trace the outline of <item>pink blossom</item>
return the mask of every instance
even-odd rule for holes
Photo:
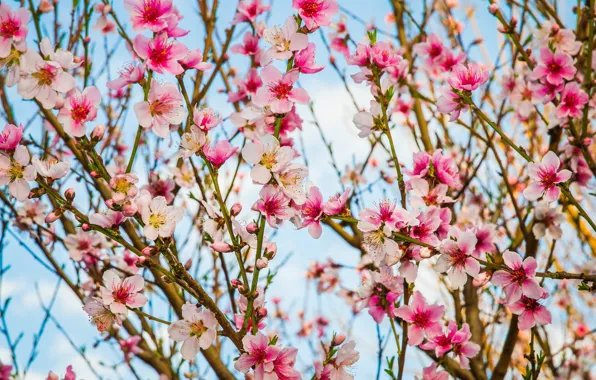
[[[286,146],[281,146],[278,140],[272,135],[267,134],[263,136],[256,143],[248,142],[242,150],[242,157],[249,163],[255,165],[251,171],[251,178],[255,183],[264,184],[268,183],[271,179],[274,173],[279,172],[289,165],[296,154],[293,148]]]
[[[134,83],[138,83],[144,79],[145,65],[137,63],[133,63],[125,66],[119,73],[119,78],[111,80],[107,82],[107,87],[113,90],[118,90],[129,85]]]
[[[125,0],[124,4],[127,10],[130,14],[133,29],[138,32],[147,29],[155,33],[159,32],[167,27],[168,17],[170,16],[172,9],[172,0]]]
[[[294,60],[294,64],[297,69],[302,73],[308,74],[312,74],[317,73],[324,69],[325,65],[315,65],[315,43],[309,43],[305,49],[298,51],[295,55]]]
[[[349,380],[353,379],[353,375],[348,372],[351,366],[355,364],[360,358],[359,352],[355,350],[356,342],[352,340],[339,347],[336,356],[332,362],[332,367],[329,375],[331,380]]]
[[[547,232],[552,238],[557,240],[561,239],[563,233],[560,224],[565,221],[565,217],[563,213],[555,208],[550,207],[549,203],[545,201],[537,203],[535,210],[534,209],[535,222],[532,228],[532,231],[537,239],[539,239],[545,236]]]
[[[339,9],[337,2],[334,0],[292,0],[292,7],[297,10],[299,15],[305,23],[306,27],[310,30],[314,30],[322,26],[327,26],[331,24],[331,19],[338,13]]]
[[[446,87],[439,89],[440,95],[436,102],[437,109],[440,113],[449,114],[450,116],[450,121],[454,121],[458,119],[462,111],[466,113],[469,109],[469,105],[465,103],[464,99],[450,88]]]
[[[561,165],[559,158],[554,152],[550,151],[543,157],[541,163],[532,163],[528,164],[528,170],[531,181],[527,188],[523,192],[524,197],[530,201],[534,201],[544,195],[544,199],[549,202],[553,202],[559,198],[560,190],[557,185],[568,181],[571,176],[571,172],[567,169],[559,170]]]
[[[51,157],[45,160],[40,160],[37,156],[33,156],[32,163],[38,175],[42,177],[54,179],[59,179],[65,177],[68,173],[70,169],[69,162],[59,161]]]
[[[325,214],[329,216],[335,216],[341,214],[344,210],[349,196],[352,188],[348,188],[342,193],[338,193],[328,199],[328,201],[323,204],[323,209]]]
[[[293,52],[305,49],[308,44],[308,38],[306,34],[298,32],[298,25],[293,16],[289,16],[282,27],[276,26],[266,29],[263,33],[263,39],[267,42],[272,45],[265,53],[265,62],[262,64],[267,64],[273,60],[287,60],[291,58]]]
[[[196,69],[202,71],[210,70],[214,66],[210,63],[203,61],[203,57],[201,51],[198,49],[192,49],[194,50],[189,50],[187,54],[179,62],[184,70],[192,69]]]
[[[299,75],[299,70],[291,70],[283,75],[278,69],[270,64],[262,69],[261,74],[264,85],[258,89],[253,100],[255,104],[262,107],[269,106],[272,112],[276,114],[283,114],[289,112],[292,108],[294,102],[305,104],[311,99],[305,90],[301,88],[295,88],[294,85]]]
[[[573,63],[573,59],[568,54],[562,53],[553,53],[549,48],[542,48],[540,51],[542,61],[535,67],[532,73],[532,77],[535,79],[540,79],[544,78],[547,82],[553,85],[558,85],[564,83],[564,80],[571,81],[577,71]]]
[[[440,40],[435,34],[432,34],[427,37],[426,41],[418,43],[414,46],[414,52],[423,57],[424,59],[424,63],[426,68],[432,71],[436,62],[440,60],[443,55],[444,46]]]
[[[58,119],[63,125],[66,132],[75,137],[81,137],[85,135],[85,124],[86,122],[95,120],[98,107],[101,101],[101,95],[98,89],[94,85],[86,88],[81,92],[77,89],[73,89],[66,98],[64,106],[59,110]]]
[[[245,336],[242,340],[244,352],[239,358],[234,365],[235,369],[246,374],[253,366],[254,368],[255,380],[263,380],[269,378],[274,370],[275,366],[274,362],[281,352],[281,347],[269,345],[268,338],[260,332],[253,336],[249,334]]]
[[[526,330],[532,328],[537,324],[544,325],[550,324],[552,321],[552,316],[545,306],[540,303],[540,300],[548,298],[548,292],[542,288],[542,293],[538,299],[526,297],[522,295],[518,301],[507,306],[511,312],[519,316],[518,323],[519,330]]]
[[[113,191],[112,200],[117,204],[122,204],[126,199],[133,198],[137,195],[138,189],[136,185],[139,181],[138,177],[134,174],[130,173],[120,174],[114,176],[110,179],[109,184]]]
[[[168,138],[170,131],[170,125],[179,125],[186,119],[187,113],[182,96],[175,85],[170,83],[161,84],[155,80],[152,80],[147,100],[134,104],[134,110],[140,125],[146,129],[151,128],[156,135],[163,138]]]
[[[217,335],[216,328],[216,320],[214,314],[209,310],[201,308],[187,301],[182,307],[182,313],[183,319],[172,323],[168,328],[169,335],[175,342],[183,342],[180,352],[185,360],[193,360],[201,349],[206,350],[211,346]]]
[[[14,368],[10,365],[6,365],[1,363],[3,362],[0,362],[0,380],[9,380],[12,378],[11,376],[12,368]]]
[[[168,204],[172,203],[174,199],[174,190],[176,185],[174,180],[170,178],[165,179],[161,179],[159,175],[155,172],[151,172],[149,176],[149,184],[144,186],[142,189],[147,190],[151,197],[163,196]]]
[[[138,345],[141,341],[142,337],[138,335],[136,336],[131,336],[124,340],[119,340],[118,342],[123,353],[126,359],[126,360],[130,360],[132,356],[141,353],[142,351]]]
[[[141,202],[141,215],[142,219],[145,224],[143,231],[146,237],[151,240],[157,240],[159,237],[164,238],[168,238],[173,235],[176,225],[184,217],[184,211],[181,207],[168,205],[165,197],[159,196],[154,198],[149,202]]]
[[[179,61],[184,59],[188,53],[188,48],[184,45],[175,41],[168,41],[168,37],[165,33],[161,33],[151,39],[143,35],[137,35],[133,42],[134,49],[139,56],[144,59],[147,67],[161,74],[167,72],[174,75],[178,75],[184,72],[184,68],[180,65]]]
[[[193,121],[196,126],[200,129],[206,132],[216,127],[223,119],[211,108],[206,108],[200,109],[196,106],[193,113]]]
[[[394,315],[401,318],[410,324],[408,331],[408,345],[412,346],[416,346],[423,342],[424,334],[431,337],[441,333],[442,327],[439,321],[444,314],[444,305],[428,305],[426,300],[420,292],[416,291],[413,296],[413,299],[410,306],[405,305],[395,310]]]
[[[379,271],[371,272],[369,278],[363,280],[362,285],[358,291],[359,296],[364,299],[369,313],[376,323],[380,324],[386,315],[393,317],[395,310],[395,303],[403,293],[403,279],[399,276],[395,275],[393,269],[388,266],[382,266]]]
[[[367,137],[374,131],[382,128],[380,120],[382,115],[382,109],[379,103],[374,100],[370,100],[370,111],[363,111],[359,112],[353,117],[353,121],[356,126],[360,131],[358,135],[360,137]]]
[[[523,296],[536,299],[542,295],[542,290],[535,278],[537,265],[536,260],[532,257],[528,257],[522,262],[520,255],[511,251],[507,251],[503,253],[504,263],[510,270],[499,270],[494,273],[491,281],[496,285],[503,287],[506,295],[506,302],[509,304],[516,302]]]
[[[257,56],[261,53],[261,49],[259,47],[259,42],[260,38],[258,35],[254,35],[250,32],[246,32],[244,35],[242,44],[238,44],[230,46],[230,51],[233,53],[250,56]]]
[[[489,75],[488,70],[475,63],[472,63],[467,66],[460,64],[454,67],[447,79],[448,83],[455,89],[466,91],[472,91],[476,89],[481,85],[487,82]]]
[[[401,57],[395,52],[393,48],[389,43],[382,41],[374,44],[370,50],[370,53],[372,61],[378,68],[385,69],[396,66],[401,62]]]
[[[81,231],[75,234],[70,234],[64,239],[64,243],[69,253],[69,255],[73,260],[78,262],[83,260],[88,264],[96,263],[102,254],[101,250],[105,247],[105,240],[101,235],[90,232]]]
[[[281,190],[272,185],[265,185],[259,192],[260,199],[253,205],[252,209],[259,212],[266,217],[268,224],[273,228],[277,228],[277,226],[285,220],[289,220],[295,214],[294,210],[290,207],[290,198],[285,195]]]
[[[453,289],[460,289],[467,281],[467,275],[476,278],[480,271],[480,265],[473,255],[477,241],[475,234],[471,231],[462,232],[458,229],[454,227],[450,233],[458,240],[456,241],[448,239],[441,243],[439,248],[441,255],[436,265],[437,272],[448,272],[448,277],[451,283]]]
[[[255,68],[251,68],[248,72],[245,79],[239,78],[234,78],[234,84],[239,87],[237,92],[230,92],[228,95],[228,102],[236,102],[247,99],[250,96],[254,96],[257,90],[261,87],[263,83],[260,76]]]
[[[311,186],[308,193],[305,203],[301,206],[301,213],[303,220],[301,228],[308,227],[308,232],[313,238],[318,239],[322,233],[322,228],[320,222],[321,218],[324,216],[323,211],[323,199],[320,190],[315,186]]]
[[[566,84],[562,92],[560,102],[555,111],[556,118],[562,119],[569,117],[574,118],[582,116],[582,110],[585,104],[588,103],[589,99],[588,95],[580,88],[576,82],[571,82]]]
[[[0,58],[6,58],[10,53],[13,42],[19,51],[25,51],[27,46],[26,43],[26,38],[28,31],[27,25],[31,17],[30,12],[24,8],[19,8],[14,11],[5,3],[1,3],[0,6]]]
[[[438,372],[438,367],[437,363],[433,363],[429,366],[424,368],[423,371],[423,379],[426,380],[448,380],[449,378],[449,373],[445,371],[439,370]]]
[[[89,217],[89,223],[94,224],[100,226],[104,228],[113,229],[118,229],[118,226],[122,224],[125,220],[125,216],[122,212],[110,210],[105,210],[107,211],[92,213]]]
[[[72,365],[69,365],[66,369],[66,373],[63,379],[64,380],[76,380],[76,375],[73,371],[72,369]],[[60,377],[59,377],[51,371],[50,371],[47,376],[46,380],[60,380]]]
[[[112,313],[109,308],[106,307],[101,299],[97,298],[92,298],[83,306],[83,310],[90,316],[91,320],[96,326],[99,332],[105,332],[112,328],[115,323],[121,326],[122,322],[118,314]]]
[[[261,4],[263,0],[243,0],[239,2],[237,11],[231,24],[237,24],[243,22],[255,23],[256,17],[265,12],[269,10],[272,6]]]
[[[430,340],[419,347],[425,350],[435,350],[436,357],[441,357],[450,351],[459,361],[462,368],[469,368],[469,359],[477,355],[480,350],[480,346],[472,342],[469,342],[471,335],[468,324],[464,323],[461,329],[458,330],[456,323],[451,321],[444,332],[429,339]]]
[[[2,131],[0,135],[0,150],[11,151],[15,149],[18,145],[23,135],[23,127],[20,123],[18,127],[12,124],[6,124]]]
[[[235,154],[239,147],[234,147],[230,144],[228,140],[219,140],[216,144],[212,146],[207,144],[203,148],[203,152],[205,156],[215,167],[219,167],[228,160],[231,156]]]
[[[103,273],[103,279],[105,286],[100,288],[102,298],[104,306],[109,306],[110,310],[115,314],[127,315],[127,308],[138,308],[144,306],[147,301],[147,297],[140,293],[144,287],[144,280],[142,276],[136,275],[121,279],[115,270],[109,270]]]
[[[30,188],[28,182],[35,180],[36,175],[36,171],[33,165],[29,165],[30,157],[28,150],[25,146],[19,145],[16,148],[12,157],[5,155],[0,155],[0,186],[8,186],[9,193],[18,200],[22,202],[28,199]]]

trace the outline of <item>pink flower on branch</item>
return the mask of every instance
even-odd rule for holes
[[[145,30],[149,30],[155,33],[160,32],[168,26],[168,19],[170,16],[173,8],[172,4],[172,0],[124,0],[124,5],[130,14],[133,29],[138,32]]]
[[[503,287],[506,295],[506,302],[509,304],[516,302],[523,296],[536,299],[542,295],[542,289],[534,277],[536,273],[537,263],[533,257],[528,257],[522,262],[520,255],[511,251],[507,251],[503,253],[503,258],[508,270],[499,270],[494,273],[491,280],[495,285]]]
[[[328,26],[331,24],[331,20],[339,11],[339,6],[335,0],[293,0],[292,4],[293,8],[298,10],[299,15],[305,23],[306,27],[310,30],[314,30],[322,26]]]
[[[534,201],[544,195],[544,201],[553,202],[559,198],[561,190],[557,185],[565,182],[569,180],[572,173],[566,169],[560,170],[561,163],[558,156],[550,150],[543,158],[540,163],[532,163],[528,164],[528,170],[531,181],[527,188],[523,192],[524,197],[530,201]]]
[[[24,8],[19,8],[14,11],[5,3],[0,3],[0,58],[5,58],[10,54],[13,44],[20,51],[25,51],[27,47],[26,38],[28,31],[27,25],[31,17],[30,12]]]
[[[259,192],[260,199],[252,206],[253,210],[260,212],[266,219],[268,224],[273,228],[277,228],[280,223],[291,218],[295,215],[295,210],[290,207],[290,198],[284,194],[281,190],[272,185],[265,185]]]
[[[187,113],[182,96],[174,84],[168,83],[162,85],[155,80],[152,80],[147,101],[140,102],[134,105],[134,110],[140,125],[145,129],[151,128],[156,135],[163,138],[168,138],[170,131],[170,125],[179,125],[186,119]]]
[[[507,306],[511,312],[519,316],[518,319],[518,326],[520,330],[526,330],[532,328],[537,324],[544,325],[550,324],[552,321],[552,315],[540,301],[548,297],[548,292],[542,288],[542,294],[537,298],[530,298],[522,295],[522,297],[517,301]]]
[[[299,75],[299,70],[291,70],[283,75],[278,69],[271,65],[262,68],[261,75],[263,82],[263,86],[258,89],[253,100],[255,104],[261,107],[269,106],[272,112],[276,114],[282,114],[290,112],[294,103],[305,104],[311,99],[305,90],[301,88],[296,88],[294,85]]]
[[[183,319],[172,323],[168,328],[169,335],[175,342],[183,342],[180,352],[185,360],[194,360],[200,349],[205,350],[209,348],[215,339],[217,334],[216,329],[216,318],[210,310],[200,308],[189,302],[182,306],[182,313]]]
[[[416,291],[414,295],[410,306],[405,305],[395,310],[394,315],[401,318],[409,323],[408,334],[408,345],[412,346],[416,346],[422,343],[425,334],[430,337],[436,336],[441,333],[442,329],[440,322],[441,317],[443,316],[445,307],[442,305],[428,305],[426,300],[420,292]]]
[[[101,95],[98,89],[94,85],[86,88],[81,92],[77,89],[73,89],[65,100],[65,105],[59,110],[58,119],[62,124],[66,132],[75,137],[81,137],[85,135],[85,123],[96,119],[98,107],[101,101]]]
[[[114,314],[118,314],[127,315],[127,308],[139,308],[143,306],[147,303],[147,297],[140,293],[144,287],[144,280],[142,276],[136,275],[121,279],[115,270],[109,270],[104,272],[103,279],[105,286],[100,287],[102,300],[104,305],[109,307]]]
[[[553,53],[549,48],[542,48],[540,51],[542,62],[535,67],[532,73],[532,77],[535,79],[544,79],[549,83],[553,85],[563,84],[565,80],[569,81],[573,80],[576,70],[573,60],[568,54],[562,53]]]
[[[24,132],[23,127],[20,123],[18,127],[12,124],[6,124],[4,128],[0,134],[0,150],[7,151],[11,151],[15,149],[18,145],[22,138]]]
[[[153,70],[158,73],[163,73],[167,72],[174,75],[178,75],[184,72],[184,68],[180,65],[179,61],[183,60],[188,53],[188,48],[184,45],[175,41],[168,41],[168,37],[165,33],[161,33],[151,39],[143,35],[137,35],[133,42],[134,49],[139,56],[144,60],[148,68]]]

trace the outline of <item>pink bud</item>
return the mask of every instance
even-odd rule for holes
[[[232,286],[232,287],[237,288],[241,285],[241,283],[238,279],[234,279],[230,281],[230,282]]]
[[[63,210],[61,209],[56,209],[48,214],[45,219],[45,222],[49,224],[53,223],[61,217],[63,213]]]
[[[151,256],[157,253],[157,248],[154,246],[148,246],[144,248],[141,251],[143,255],[147,256]]]
[[[147,261],[147,258],[143,256],[142,256],[140,257],[139,257],[136,263],[137,267],[143,266],[146,261]]]
[[[100,174],[95,171],[91,171],[90,173],[91,177],[96,178],[99,176],[99,175]]]
[[[218,252],[222,253],[231,252],[233,247],[229,244],[225,242],[216,242],[211,245],[210,248],[215,251]]]
[[[192,258],[189,258],[186,262],[184,266],[184,267],[188,272],[192,266]]]
[[[277,246],[275,242],[270,242],[266,247],[266,255],[270,260],[274,258],[277,252]]]
[[[252,234],[256,233],[258,230],[258,226],[253,221],[246,226],[247,233],[248,232]]]
[[[67,201],[73,202],[72,201],[74,200],[76,193],[75,195],[75,190],[72,188],[70,188],[66,190],[64,194]]]
[[[55,9],[52,3],[48,0],[42,0],[39,5],[38,11],[41,13],[47,13]]]
[[[87,37],[84,37],[83,42],[86,44],[88,44],[90,41],[91,40],[89,36],[85,36]]]
[[[260,270],[261,270],[267,267],[269,262],[269,261],[266,257],[262,257],[258,259],[256,263],[256,267]]]
[[[494,3],[492,4],[490,4],[488,8],[489,12],[494,15],[499,9],[498,5]]]
[[[265,318],[268,314],[268,310],[266,308],[262,307],[258,309],[257,314],[260,319],[263,318]]]
[[[103,124],[99,124],[101,125],[98,125],[92,130],[91,135],[92,140],[97,141],[101,141],[104,136],[106,129],[104,125]]]
[[[342,344],[345,341],[346,337],[344,334],[339,334],[335,336],[332,342],[333,347],[334,346],[338,346]]]
[[[242,205],[238,202],[231,207],[230,211],[232,216],[237,216],[242,210]]]
[[[107,207],[111,209],[113,209],[115,203],[114,202],[112,199],[109,199],[104,202]]]
[[[123,215],[127,217],[131,217],[135,215],[136,214],[138,210],[138,206],[134,203],[128,203],[122,207],[122,211]]]
[[[91,226],[87,223],[83,223],[81,226],[82,230],[86,232],[90,231],[91,230]]]

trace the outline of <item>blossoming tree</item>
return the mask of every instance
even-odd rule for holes
[[[333,0],[294,0],[278,5],[258,0],[177,2],[170,0],[80,1],[0,2],[0,98],[4,127],[0,136],[0,172],[3,248],[17,240],[41,266],[69,288],[97,331],[97,346],[114,344],[122,361],[108,368],[87,360],[87,350],[76,350],[97,378],[148,378],[353,379],[360,368],[390,379],[589,378],[594,375],[594,308],[596,240],[595,203],[596,145],[593,140],[596,103],[592,70],[596,69],[594,0],[580,1],[570,10],[553,0],[480,2],[460,6],[457,0],[384,1],[385,21],[364,22],[358,11]],[[0,329],[8,356],[0,366],[0,379],[24,378],[44,348],[39,343],[49,320],[76,346],[76,335],[53,316],[63,299],[55,292],[51,300],[40,298],[44,319],[34,337],[29,359],[19,357],[21,340],[10,327],[10,300],[0,294]],[[317,107],[317,77],[325,73],[339,83],[332,96],[349,98],[350,124],[335,129],[319,120],[320,112],[337,116],[346,110]],[[301,273],[317,293],[298,296],[292,279],[284,278],[288,266]],[[303,254],[305,239],[318,240],[316,259],[306,268],[290,258]],[[47,368],[49,379],[76,379],[77,367]],[[0,261],[0,284],[14,273],[6,263],[18,253],[3,249]],[[327,242],[341,243],[341,256],[326,257]],[[279,286],[305,306],[271,295]],[[341,144],[344,133],[358,136],[359,144]],[[340,306],[329,309],[308,307],[323,300]],[[493,26],[478,28],[476,15]],[[277,23],[270,18],[278,8],[283,14]],[[308,158],[313,146],[318,151],[314,162]],[[371,328],[378,336],[358,333]],[[481,33],[499,35],[484,40]]]

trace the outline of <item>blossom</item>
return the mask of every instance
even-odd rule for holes
[[[174,176],[174,180],[179,187],[190,188],[194,187],[195,183],[195,177],[194,172],[189,163],[190,162],[185,162],[179,167],[170,167],[170,170]]]
[[[203,61],[203,57],[201,51],[198,49],[192,49],[194,50],[189,50],[187,54],[179,62],[184,69],[196,69],[202,71],[210,70],[214,66],[210,63]]]
[[[39,200],[28,200],[17,208],[17,214],[15,224],[20,228],[24,227],[27,228],[34,224],[41,225],[44,221],[47,208],[47,205]]]
[[[139,341],[141,343],[142,337],[138,335],[136,336],[131,336],[126,339],[120,340],[118,342],[123,353],[126,359],[129,360],[133,354],[134,355],[141,353],[143,351],[138,347]]]
[[[10,54],[13,42],[19,51],[25,51],[27,47],[26,42],[26,38],[28,31],[27,25],[31,17],[30,12],[24,8],[19,8],[14,11],[5,3],[1,3],[0,6],[0,58],[6,58]]]
[[[395,303],[403,293],[403,279],[399,276],[395,275],[393,269],[388,266],[382,266],[379,271],[375,271],[370,274],[369,278],[363,281],[362,285],[358,291],[359,296],[364,299],[369,314],[379,325],[387,314],[392,319],[395,311]]]
[[[406,305],[402,306],[395,310],[394,315],[403,319],[409,324],[408,335],[408,345],[412,346],[416,346],[423,342],[425,332],[430,337],[440,334],[442,329],[440,321],[445,309],[443,305],[428,305],[424,297],[419,291],[415,291],[412,302],[410,306]]]
[[[50,109],[54,107],[58,99],[58,93],[66,93],[75,87],[75,80],[73,76],[63,70],[79,66],[74,64],[72,54],[59,49],[55,53],[47,37],[45,37],[40,43],[42,54],[51,60],[45,60],[37,53],[32,50],[27,50],[26,57],[22,57],[21,60],[26,59],[25,63],[21,62],[22,69],[26,74],[19,80],[17,89],[19,94],[25,99],[28,100],[35,98],[40,102],[45,109]]]
[[[278,224],[285,220],[289,220],[294,215],[294,211],[290,206],[290,199],[279,189],[271,185],[265,185],[259,192],[260,199],[253,205],[252,209],[259,212],[265,216],[268,223],[272,228],[277,228]]]
[[[165,179],[161,179],[159,175],[155,172],[151,172],[149,176],[149,184],[144,186],[143,189],[148,191],[151,197],[163,196],[168,204],[172,202],[174,198],[175,181],[170,178]]]
[[[534,79],[541,79],[543,78],[552,85],[558,85],[564,83],[564,80],[569,81],[573,79],[576,72],[577,71],[573,63],[573,59],[568,54],[562,53],[553,53],[549,48],[541,48],[540,52],[542,60],[533,70],[532,75]]]
[[[165,138],[169,136],[169,125],[179,125],[186,119],[187,113],[182,96],[174,84],[168,83],[162,85],[158,81],[152,80],[147,100],[134,104],[134,110],[140,125],[144,128],[151,128],[155,134],[160,137]]]
[[[133,42],[134,49],[139,56],[144,59],[147,67],[158,73],[168,72],[173,75],[179,75],[185,71],[178,61],[183,60],[186,56],[188,52],[188,48],[181,43],[174,41],[168,41],[168,37],[165,33],[161,33],[151,39],[143,35],[137,35]]]
[[[401,57],[397,54],[389,43],[383,41],[375,43],[370,50],[370,54],[372,61],[377,67],[382,69],[386,69],[397,66],[401,62]]]
[[[440,95],[436,102],[437,110],[441,113],[450,114],[450,121],[454,121],[458,119],[462,111],[466,113],[469,109],[469,105],[465,103],[463,99],[460,95],[456,93],[450,88],[445,87],[438,90],[441,95]]]
[[[442,57],[443,51],[445,48],[438,36],[434,34],[430,34],[424,42],[417,43],[413,48],[414,52],[421,56],[425,58],[425,65],[428,69],[432,69],[433,65]]]
[[[150,203],[143,203],[141,210],[141,216],[145,225],[143,229],[144,235],[151,240],[157,240],[159,237],[166,238],[170,237],[173,233],[177,223],[184,217],[184,211],[182,208],[175,206],[168,206],[167,203],[166,198],[162,196],[157,196],[150,201]]]
[[[271,65],[262,68],[261,75],[264,85],[258,89],[253,100],[255,104],[262,107],[269,106],[272,112],[278,114],[288,113],[292,108],[294,102],[302,104],[307,104],[310,98],[305,89],[299,88],[294,88],[294,84],[298,78],[299,71],[295,70],[291,70],[283,75],[278,69]]]
[[[113,313],[110,309],[106,307],[101,299],[97,298],[92,298],[91,300],[87,301],[83,307],[83,310],[91,317],[91,321],[95,324],[99,332],[106,332],[112,327],[114,323],[121,325],[122,323],[120,318],[118,314]]]
[[[534,277],[536,273],[537,263],[533,257],[528,257],[522,262],[520,255],[511,251],[507,251],[503,253],[503,257],[505,264],[509,270],[499,270],[494,273],[491,281],[496,285],[503,287],[506,295],[506,302],[509,304],[516,302],[523,296],[536,299],[542,295],[542,289]]]
[[[348,371],[350,367],[358,361],[360,357],[359,352],[354,349],[356,345],[355,341],[349,341],[338,348],[337,354],[332,363],[332,367],[330,371],[330,379],[345,380],[350,380],[354,378]]]
[[[6,124],[2,131],[0,135],[0,150],[11,151],[15,149],[18,145],[23,135],[23,127],[20,123],[18,127],[12,124]]]
[[[448,83],[455,89],[466,91],[472,91],[476,89],[481,85],[487,82],[489,75],[488,70],[482,67],[478,64],[473,63],[466,66],[459,64],[454,67],[447,79]]]
[[[448,272],[448,277],[451,283],[453,289],[460,289],[467,281],[467,275],[477,277],[480,271],[480,265],[473,255],[477,241],[475,234],[470,230],[463,232],[455,228],[451,232],[458,241],[448,239],[441,243],[439,250],[441,254],[435,268],[439,272]]]
[[[177,342],[183,342],[181,350],[182,357],[187,360],[193,360],[200,349],[208,349],[216,338],[216,322],[215,317],[211,311],[206,309],[202,309],[187,301],[182,307],[182,313],[183,319],[172,323],[168,328],[168,333],[171,339]]]
[[[243,22],[255,23],[257,16],[267,11],[271,8],[271,5],[267,5],[261,4],[262,0],[243,0],[239,2],[237,11],[231,24],[237,24]]]
[[[429,341],[419,346],[425,350],[435,350],[436,357],[441,357],[450,351],[459,361],[462,368],[469,369],[469,359],[477,355],[480,350],[480,346],[477,344],[469,341],[471,337],[470,329],[468,324],[465,322],[459,331],[455,322],[451,321],[444,332],[429,339]]]
[[[133,63],[131,64],[127,64],[119,73],[119,78],[108,81],[106,85],[110,89],[114,90],[118,90],[129,85],[134,83],[138,83],[144,79],[145,65],[137,63]]]
[[[108,210],[92,213],[89,217],[89,223],[97,225],[104,228],[111,229],[117,229],[125,221],[125,217],[122,212],[110,210]]]
[[[239,87],[237,92],[230,92],[228,95],[228,102],[236,102],[247,99],[249,95],[250,96],[254,96],[256,92],[263,84],[262,80],[257,71],[256,68],[250,68],[246,75],[245,80],[239,77],[234,79],[234,84]],[[245,110],[250,110],[250,105],[246,108],[241,113],[245,113]],[[246,119],[252,119],[257,115],[252,115]],[[255,114],[260,115],[259,112]]]
[[[238,149],[238,147],[234,147],[230,144],[228,140],[220,140],[213,146],[208,145],[208,144],[203,147],[203,152],[205,156],[215,167],[219,167],[229,159]]]
[[[210,130],[216,127],[223,119],[211,108],[207,108],[199,109],[196,107],[193,113],[193,120],[194,124],[200,129],[206,133]]]
[[[242,340],[244,353],[239,358],[234,365],[235,369],[246,374],[254,366],[255,380],[261,380],[265,379],[266,374],[270,374],[275,367],[273,362],[281,352],[281,348],[274,345],[270,346],[266,336],[259,332],[255,336],[248,334]]]
[[[560,119],[563,119],[567,117],[575,118],[581,116],[584,105],[589,102],[589,97],[579,86],[576,82],[571,82],[566,84],[561,94],[561,100],[555,111],[555,116]]]
[[[127,308],[138,308],[144,306],[147,302],[147,297],[140,293],[144,287],[144,281],[143,277],[139,275],[135,275],[121,279],[115,270],[107,270],[103,275],[103,279],[105,286],[100,287],[100,291],[102,299],[104,305],[109,307],[111,312],[115,314],[127,315]]]
[[[258,56],[261,51],[258,45],[260,39],[258,35],[254,35],[250,32],[246,32],[244,35],[242,44],[238,44],[230,46],[230,51],[233,53],[250,56]]]
[[[76,375],[73,371],[72,369],[72,365],[69,365],[66,369],[66,373],[63,379],[64,380],[76,380]],[[60,380],[60,378],[55,374],[51,371],[50,371],[47,376],[46,380]]]
[[[30,156],[28,151],[25,146],[20,145],[16,147],[14,154],[10,157],[5,155],[0,155],[0,186],[8,186],[9,193],[18,200],[22,202],[28,199],[29,192],[30,188],[28,182],[35,180],[36,175],[36,171],[33,165],[29,165]]]
[[[381,105],[377,102],[371,99],[370,104],[370,111],[362,111],[357,113],[353,118],[353,122],[360,131],[358,135],[360,137],[368,137],[372,132],[375,128],[379,128],[380,122],[379,122],[382,112]]]
[[[552,323],[552,316],[545,306],[540,303],[540,300],[548,298],[548,292],[542,288],[542,294],[537,298],[530,298],[522,295],[518,301],[507,306],[511,312],[519,316],[518,319],[518,326],[520,330],[526,330],[531,328],[538,324],[544,325]]]
[[[544,200],[551,202],[557,200],[560,194],[560,190],[558,184],[566,182],[570,178],[572,173],[568,169],[559,170],[561,165],[559,158],[554,152],[550,151],[543,157],[541,163],[532,163],[528,164],[528,170],[531,181],[527,188],[523,192],[524,197],[530,201],[534,201],[544,195]]]
[[[255,183],[264,184],[268,183],[272,177],[272,173],[278,172],[289,164],[295,156],[295,150],[288,146],[280,146],[279,140],[272,135],[267,134],[261,137],[257,143],[248,142],[242,150],[242,157],[249,163],[254,165],[251,171],[251,177]]]
[[[448,380],[449,378],[449,373],[445,371],[440,371],[442,370],[437,371],[438,367],[437,363],[433,363],[429,366],[424,368],[423,371],[423,379],[426,380]]]
[[[113,191],[112,200],[117,204],[122,204],[126,200],[134,197],[138,194],[138,189],[136,185],[139,181],[138,177],[135,174],[129,173],[115,175],[110,179],[109,184]]]
[[[320,190],[315,186],[310,186],[306,200],[300,209],[303,220],[301,227],[308,227],[308,232],[314,239],[318,239],[322,233],[322,228],[320,221],[323,216],[323,199]]]
[[[322,26],[329,26],[331,23],[331,19],[338,13],[339,9],[337,2],[334,0],[292,0],[292,7],[298,10],[299,15],[305,23],[306,27],[310,30],[314,30]]]
[[[172,0],[124,0],[124,6],[130,14],[133,29],[138,32],[145,30],[149,30],[156,33],[161,31],[167,27],[168,19],[172,11]]]
[[[266,63],[268,63],[272,60],[289,60],[292,56],[292,52],[298,51],[306,48],[308,43],[308,38],[306,34],[300,33],[298,31],[298,24],[292,15],[286,21],[282,27],[277,26],[267,29],[263,32],[263,39],[267,42],[272,45],[265,53]]]
[[[328,201],[323,204],[324,213],[329,216],[335,216],[341,214],[344,210],[349,196],[352,188],[347,188],[342,194],[338,193],[328,199]]]
[[[562,230],[560,225],[565,219],[564,215],[560,211],[555,208],[550,207],[549,202],[543,201],[537,204],[534,212],[535,220],[532,231],[537,239],[544,237],[547,232],[553,239],[557,240],[562,237]]]
[[[70,170],[70,166],[68,162],[63,161],[59,161],[53,158],[49,158],[45,160],[40,160],[37,156],[33,156],[32,163],[38,175],[42,177],[54,179],[58,179],[62,178],[68,174]]]
[[[64,239],[64,243],[68,251],[71,258],[72,259],[77,262],[85,259],[86,262],[91,263],[96,262],[100,258],[101,250],[105,242],[101,235],[83,231],[81,231],[75,234],[70,234]]]
[[[312,74],[320,72],[324,67],[324,65],[315,65],[315,43],[308,43],[306,48],[297,52],[294,58],[294,66],[302,73],[308,74]]]
[[[195,154],[199,154],[199,153],[207,141],[205,133],[201,129],[195,125],[191,125],[190,132],[185,132],[181,137],[181,143],[180,148],[182,157],[187,158]]]
[[[85,133],[85,123],[94,120],[97,114],[97,108],[101,101],[101,95],[98,89],[94,86],[89,86],[81,92],[77,89],[72,89],[58,115],[58,119],[62,124],[66,132],[76,137],[82,137]]]

